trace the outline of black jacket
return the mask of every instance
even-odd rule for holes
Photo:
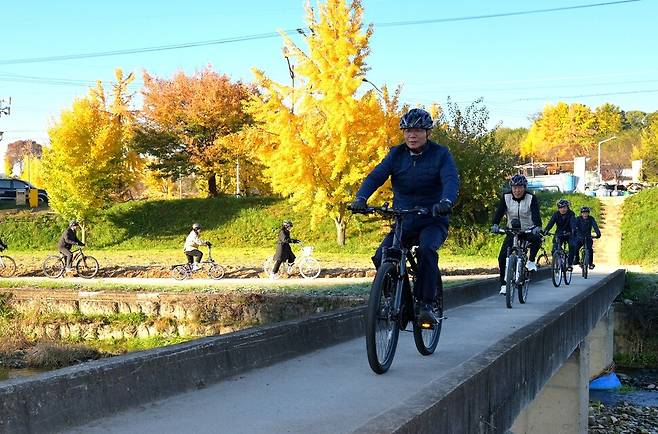
[[[598,237],[600,237],[601,233],[596,221],[591,215],[586,220],[581,217],[575,218],[575,232],[578,239],[583,239],[591,236],[591,232],[593,228]]]
[[[74,230],[68,227],[62,234],[59,240],[58,245],[59,248],[63,248],[70,249],[74,245],[79,245],[83,243],[78,239]]]
[[[554,225],[556,225],[556,234],[561,234],[574,233],[575,229],[575,214],[570,208],[564,215],[557,211],[554,212],[545,229],[545,232],[549,232]]]
[[[289,244],[298,241],[291,238],[289,232],[286,228],[282,227],[279,232],[277,243],[276,252],[274,258],[275,261],[279,260],[283,261],[294,262],[295,257]]]

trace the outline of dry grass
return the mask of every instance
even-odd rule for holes
[[[53,341],[43,341],[38,343],[28,350],[25,359],[28,366],[34,368],[55,369],[90,360],[100,358],[101,354],[96,350],[87,346],[79,344],[64,344]]]

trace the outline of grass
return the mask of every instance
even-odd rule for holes
[[[658,303],[658,273],[645,273],[627,272],[625,284],[622,296],[624,298],[632,300],[641,304]]]
[[[632,195],[624,201],[621,228],[622,233],[621,254],[622,263],[644,265],[656,267],[658,263],[658,186]]]

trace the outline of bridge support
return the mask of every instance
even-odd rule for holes
[[[587,338],[589,345],[590,352],[589,373],[589,378],[591,379],[597,376],[606,370],[613,363],[614,347],[614,310],[611,306],[606,313],[599,321],[590,333]]]
[[[573,434],[587,433],[588,424],[589,345],[586,339],[576,349],[563,365],[544,386],[535,398],[517,417],[511,429],[514,434]]]

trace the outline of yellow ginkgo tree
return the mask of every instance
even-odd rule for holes
[[[261,91],[249,102],[248,109],[256,122],[255,129],[259,134],[258,156],[266,167],[265,173],[269,178],[274,191],[290,198],[296,209],[309,209],[312,224],[325,217],[329,217],[335,222],[338,244],[344,244],[349,214],[346,207],[354,196],[362,180],[385,155],[389,148],[401,139],[398,124],[400,113],[398,106],[398,92],[391,93],[384,87],[380,97],[369,84],[363,89],[368,69],[365,60],[369,52],[369,40],[373,32],[372,25],[364,29],[362,23],[363,10],[360,1],[328,0],[319,5],[318,16],[307,3],[306,10],[308,29],[304,32],[309,51],[304,51],[283,34],[285,46],[284,53],[293,63],[294,86],[275,82],[259,70],[254,70],[256,81]]]
[[[129,100],[127,93],[127,86],[132,80],[132,74],[124,78],[121,71],[117,70],[117,82],[114,86],[113,103],[107,103],[102,85],[98,83],[97,87],[91,90],[87,96],[76,100],[70,109],[63,110],[58,121],[49,130],[51,146],[44,149],[43,162],[43,186],[48,190],[50,206],[65,219],[75,218],[82,220],[84,232],[86,222],[101,210],[111,204],[113,196],[119,194],[133,176],[128,161],[132,161],[128,152],[132,132],[131,117],[127,107]]]

